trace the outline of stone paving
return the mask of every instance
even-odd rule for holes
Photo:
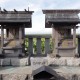
[[[0,66],[0,80],[27,80],[25,79],[29,74],[29,77],[32,73],[34,69],[35,70],[40,67],[43,66],[47,66],[51,67],[55,72],[56,70],[57,75],[58,73],[59,75],[64,77],[64,75],[67,80],[74,80],[74,79],[72,79],[73,76],[74,78],[74,74],[75,76],[76,74],[78,79],[75,79],[76,80],[80,80],[80,58],[70,58],[72,57],[68,58],[63,57],[65,58],[51,58],[47,57],[49,58],[31,58],[31,66],[27,66],[28,62],[28,59],[25,58],[23,59],[18,60],[20,59],[13,59],[15,58],[11,59],[11,64],[13,65],[9,66],[3,66],[5,67]],[[10,59],[8,59],[2,60],[4,59],[0,60],[4,63],[7,62],[7,64],[10,64]],[[16,63],[19,61],[20,64]],[[68,78],[70,77],[72,78],[70,79]],[[68,77],[66,78],[67,75]],[[65,79],[60,79],[63,80]]]

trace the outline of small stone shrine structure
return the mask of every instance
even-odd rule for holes
[[[25,35],[24,32],[24,28],[30,28],[32,24],[32,21],[31,16],[33,12],[34,11],[27,11],[25,8],[25,11],[18,11],[14,9],[14,11],[8,11],[4,9],[3,12],[1,9],[0,12],[0,24],[1,34],[0,49],[0,55],[3,54],[5,54],[5,56],[12,57],[14,57],[15,55],[15,57],[20,55],[24,55],[24,51],[25,47],[24,42]],[[5,36],[7,37],[4,37],[4,29],[6,29],[6,35]]]
[[[52,35],[54,46],[53,55],[56,56],[68,57],[72,57],[78,55],[76,52],[76,28],[79,26],[75,26],[79,23],[80,23],[80,20],[78,15],[80,11],[80,10],[43,10],[43,13],[46,14],[45,17],[45,27],[48,28],[52,28],[52,33],[53,31]],[[72,37],[71,30],[72,28],[73,30],[73,35]]]

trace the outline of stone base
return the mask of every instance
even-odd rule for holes
[[[8,58],[0,59],[0,66],[27,66],[29,64],[29,60],[31,64],[31,67],[32,65],[35,69],[36,68],[46,65],[46,66],[51,65],[57,66],[55,65],[60,66],[74,66],[79,67],[80,65],[80,58],[66,57],[55,58],[57,57],[53,58],[49,57],[40,57],[30,58],[30,60],[29,59],[28,57],[24,58]]]
[[[56,58],[52,58],[48,57],[48,65],[52,65],[63,66],[75,66],[79,67],[80,65],[80,58],[67,57]]]
[[[0,66],[27,66],[28,64],[28,58],[20,58],[22,59],[16,58],[3,58],[5,59],[0,59]]]
[[[80,65],[80,58],[68,57],[59,57],[61,58],[54,57],[56,58],[52,58],[48,56],[46,57],[41,57],[31,58],[31,66],[35,67],[36,65],[37,67],[47,65],[45,66],[52,65],[57,66],[55,65],[60,66],[72,66],[79,67]]]

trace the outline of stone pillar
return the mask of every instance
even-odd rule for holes
[[[73,30],[73,47],[75,47],[74,52],[74,56],[76,53],[76,27],[74,27]]]
[[[80,57],[80,38],[78,36],[78,53]]]
[[[52,27],[52,37],[53,41],[55,37],[55,30],[53,25]]]
[[[19,36],[20,46],[22,42],[22,29],[23,28],[19,27]]]
[[[2,26],[1,27],[1,55],[3,53],[3,49],[2,49],[4,45],[4,30]]]
[[[9,29],[6,29],[6,38],[9,38]]]
[[[4,30],[2,26],[1,27],[1,49],[3,47],[4,43]]]
[[[52,36],[54,44],[54,49],[53,54],[55,57],[58,53],[58,48],[57,50],[58,46],[58,33],[57,28],[56,30],[53,26],[52,31],[53,32]]]
[[[73,47],[76,47],[76,27],[74,27],[73,30]]]
[[[21,54],[23,57],[22,52],[23,52],[22,49],[22,29],[23,28],[19,27],[19,43],[18,47],[19,45],[18,54]]]
[[[15,29],[14,28],[10,28],[8,29],[9,39],[14,39],[15,37]]]

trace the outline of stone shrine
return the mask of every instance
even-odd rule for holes
[[[54,45],[53,54],[55,56],[67,57],[71,57],[78,56],[78,54],[76,52],[76,28],[78,28],[78,26],[76,26],[79,22],[80,24],[80,20],[78,15],[80,12],[80,10],[43,10],[43,12],[45,15],[45,27],[48,28],[52,28],[52,33],[53,31],[52,36]],[[72,37],[71,30],[73,30],[73,35]]]
[[[33,11],[27,11],[25,8],[25,11],[18,11],[14,9],[14,11],[8,11],[4,9],[3,12],[1,9],[0,14],[0,24],[1,34],[0,49],[0,55],[3,54],[5,54],[5,56],[12,57],[16,57],[20,55],[24,55],[25,53],[25,44],[24,46],[25,43],[24,38],[25,40],[25,35],[24,28],[31,28],[32,24],[32,19],[31,14],[32,16]],[[6,29],[6,35],[4,33],[4,29]],[[5,35],[5,37],[3,36]]]

